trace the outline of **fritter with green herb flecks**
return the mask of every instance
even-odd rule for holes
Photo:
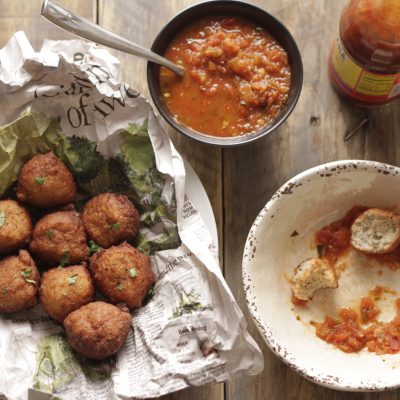
[[[99,301],[90,303],[71,313],[64,319],[64,325],[69,343],[74,350],[91,359],[102,359],[110,356],[118,352],[123,345],[129,332],[131,324],[131,316],[126,307],[122,309],[113,305],[104,302]]]
[[[37,295],[40,276],[35,264],[29,253],[25,250],[20,250],[18,256],[9,256],[0,260],[0,312],[8,313],[21,311],[34,306],[37,302]]]
[[[92,256],[90,262],[90,268],[95,284],[102,293],[113,303],[125,303],[129,308],[140,307],[150,287],[155,281],[155,277],[150,265],[150,258],[125,242],[117,246],[101,250]]]
[[[89,251],[88,249],[86,235],[79,213],[72,211],[59,211],[46,215],[40,219],[35,226],[33,232],[33,239],[30,245],[30,249],[32,253],[40,258],[40,260],[48,266],[55,266],[59,265],[63,266],[77,264],[87,259]]]
[[[0,203],[0,254],[5,254],[27,246],[31,240],[32,230],[32,224],[31,219],[27,210],[17,202],[13,200],[2,200]]]
[[[127,196],[121,194],[111,193],[104,193],[90,199],[86,204],[82,215],[82,219],[89,238],[103,247],[106,248],[119,243],[125,240],[130,240],[134,238],[138,231],[139,227],[139,213]]]
[[[43,274],[40,289],[40,301],[45,312],[54,319],[62,323],[67,315],[92,301],[94,294],[94,289],[90,273],[84,265],[76,265],[64,268],[59,267],[51,269]]]
[[[52,152],[45,154],[36,155],[23,165],[19,174],[17,189],[17,198],[22,202],[28,203],[40,208],[54,207],[67,204],[73,202],[76,196],[76,185],[72,174],[62,162]]]

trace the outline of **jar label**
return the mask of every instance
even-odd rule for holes
[[[337,85],[347,94],[353,98],[374,103],[385,102],[396,96],[400,95],[400,73],[396,74],[380,74],[365,70],[356,63],[353,60],[343,45],[338,34],[332,48],[330,58],[330,69],[332,77]]]

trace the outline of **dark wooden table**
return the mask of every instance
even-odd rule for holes
[[[249,2],[265,8],[283,22],[292,33],[300,48],[304,65],[304,85],[297,107],[286,123],[275,133],[253,144],[233,149],[222,149],[201,145],[170,130],[170,135],[175,145],[191,164],[199,176],[211,200],[218,227],[220,258],[226,279],[248,322],[250,331],[261,347],[265,358],[265,369],[259,376],[241,378],[229,383],[194,388],[163,397],[163,399],[198,400],[260,400],[369,399],[400,399],[400,390],[378,394],[342,393],[320,387],[302,378],[275,357],[267,347],[258,333],[246,308],[241,281],[241,264],[243,248],[248,231],[258,213],[278,187],[294,175],[315,165],[339,159],[371,159],[400,166],[400,102],[382,109],[366,111],[345,103],[336,96],[329,84],[327,70],[328,52],[338,26],[339,15],[346,0],[258,0]],[[144,46],[150,46],[159,29],[180,10],[198,1],[192,0],[58,0],[63,4],[80,14]],[[24,30],[37,50],[44,38],[63,39],[72,37],[39,17],[41,0],[0,0],[0,46],[4,45],[15,31]],[[116,52],[121,62],[123,79],[148,96],[144,60]],[[369,120],[357,136],[347,142],[342,141],[344,134],[364,118]]]

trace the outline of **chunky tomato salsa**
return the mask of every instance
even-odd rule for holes
[[[351,234],[351,227],[356,218],[364,211],[368,208],[360,206],[354,206],[346,213],[344,217],[325,226],[316,233],[315,237],[317,246],[320,252],[320,256],[326,259],[333,264],[337,261],[339,256],[343,254],[350,246]]]
[[[177,121],[201,133],[216,136],[228,137],[240,135],[255,131],[272,122],[277,116],[287,101],[290,88],[291,76],[287,53],[266,30],[238,17],[210,17],[194,23],[175,38],[166,50],[165,57],[185,67],[185,76],[181,78],[165,68],[160,69],[160,83],[163,100]]]
[[[357,352],[364,348],[379,355],[384,354],[394,354],[400,352],[400,298],[396,299],[396,316],[389,322],[377,321],[380,311],[376,301],[381,299],[383,293],[397,294],[386,287],[376,286],[370,290],[368,296],[361,298],[359,312],[350,308],[344,308],[340,309],[337,317],[325,316],[324,322],[311,322],[315,327],[317,336],[323,340],[337,347],[344,352]],[[360,206],[355,206],[348,211],[344,217],[325,226],[316,233],[315,237],[320,257],[324,258],[334,266],[338,260],[351,246],[351,227],[356,218],[368,208]],[[390,253],[372,255],[366,253],[366,257],[372,257],[380,261],[382,266],[386,266],[392,269],[398,269],[400,265],[400,248]]]
[[[396,299],[396,306],[397,312],[395,317],[390,322],[383,322],[375,320],[380,312],[380,310],[371,297],[362,297],[360,307],[360,316],[354,309],[344,308],[339,311],[339,318],[335,319],[327,315],[322,323],[311,323],[315,326],[317,336],[345,352],[357,352],[364,348],[379,355],[386,354],[395,354],[400,352],[400,298]],[[366,327],[361,326],[369,323]]]

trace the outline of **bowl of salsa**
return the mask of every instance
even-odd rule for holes
[[[234,146],[254,141],[277,129],[289,116],[296,104],[301,91],[303,76],[301,56],[293,37],[283,24],[264,10],[247,3],[228,0],[216,0],[197,4],[184,10],[176,16],[160,31],[152,46],[152,50],[186,69],[182,78],[167,69],[148,62],[147,73],[149,89],[153,100],[160,113],[169,124],[180,132],[196,140],[210,144],[224,146]]]

